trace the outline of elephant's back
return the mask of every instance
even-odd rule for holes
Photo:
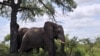
[[[36,34],[37,35],[43,33],[44,29],[43,31],[43,28],[39,28],[33,27],[29,29],[26,34],[35,35]]]
[[[43,28],[36,28],[35,27],[28,29],[29,30],[25,33],[24,37],[25,41],[27,38],[28,42],[30,42],[29,46],[30,45],[32,45],[32,44],[37,46],[42,44],[39,43],[43,41],[42,38],[43,40],[43,33],[44,35],[43,31],[44,32]],[[34,47],[35,47],[35,46],[34,45]]]

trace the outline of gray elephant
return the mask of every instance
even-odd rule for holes
[[[17,42],[18,46],[17,49],[18,51],[21,45],[24,34],[28,31],[29,28],[23,27],[25,28],[20,28],[18,29]],[[35,48],[37,49],[37,53],[39,53],[39,48]],[[44,47],[40,47],[44,50],[45,51]]]
[[[38,28],[34,27],[29,29],[24,35],[23,37],[21,46],[19,52],[22,52],[20,53],[25,52],[26,52],[30,51],[35,48],[38,48],[43,47],[48,50],[48,52],[49,56],[56,56],[56,51],[54,39],[58,39],[62,40],[60,41],[62,46],[61,47],[62,51],[64,51],[65,40],[64,33],[63,29],[61,25],[58,25],[52,22],[48,22],[50,21],[46,22],[45,23],[43,28]]]
[[[25,33],[27,32],[28,28],[19,28],[18,30],[17,41],[17,45],[18,43],[17,51],[19,49],[21,45],[22,39]]]

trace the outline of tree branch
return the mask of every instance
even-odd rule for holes
[[[18,0],[18,4],[19,6],[22,2],[22,0]]]
[[[38,8],[34,8],[24,7],[19,7],[21,8],[17,10],[19,11],[26,10],[36,9]]]
[[[55,20],[55,16],[53,15],[54,13],[51,9],[44,4],[42,0],[39,0],[39,2],[43,4],[44,7],[48,9],[51,13],[52,14],[52,18],[51,18],[54,22],[58,22]]]
[[[51,13],[53,13],[52,10],[45,5],[42,0],[39,0],[39,2],[43,4],[44,7],[48,9]]]
[[[29,11],[34,15],[35,15],[33,11],[33,9],[37,9],[38,8],[33,8],[23,7],[19,7],[21,8],[17,10],[19,11],[28,10]]]
[[[1,2],[0,3],[2,5],[11,6],[11,4],[5,1]]]

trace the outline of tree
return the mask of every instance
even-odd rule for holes
[[[72,11],[72,8],[75,8],[76,6],[75,2],[72,0],[4,0],[0,2],[0,8],[1,6],[0,11],[0,15],[2,16],[6,16],[7,17],[11,15],[11,17],[10,21],[11,19],[10,24],[10,37],[11,35],[10,42],[10,52],[17,52],[17,36],[19,25],[17,23],[17,13],[19,12],[21,14],[21,18],[25,20],[29,19],[34,21],[34,20],[36,16],[41,16],[45,14],[49,15],[49,17],[54,17],[55,13],[55,9],[53,5],[55,4],[56,5],[60,7],[60,9],[61,7],[63,11],[68,10],[68,11]]]
[[[69,54],[69,56],[72,56],[73,55],[73,51],[75,47],[76,48],[78,43],[77,38],[78,37],[73,37],[70,41],[68,45],[69,49],[70,49]]]
[[[10,41],[10,34],[8,34],[3,38],[5,39],[1,42],[4,43],[5,45],[5,43]]]
[[[94,43],[88,38],[84,39],[82,39],[82,40],[84,44],[87,49],[86,50],[89,54],[89,56],[94,56],[93,51]]]
[[[97,37],[95,43],[100,49],[100,37]]]
[[[7,34],[4,38],[4,42],[6,42],[10,40],[10,34]]]

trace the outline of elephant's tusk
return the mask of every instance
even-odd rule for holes
[[[64,44],[65,42],[61,40],[59,41]]]

